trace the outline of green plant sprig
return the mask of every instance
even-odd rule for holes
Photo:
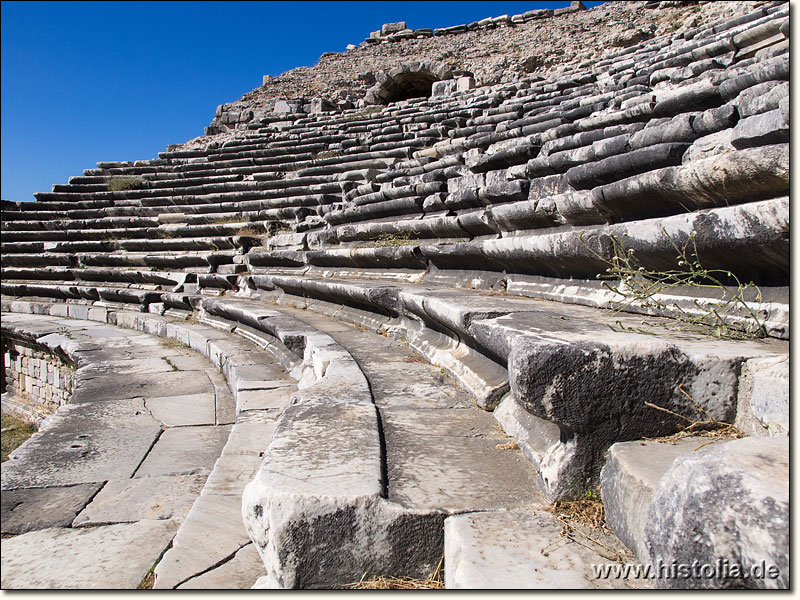
[[[762,301],[761,290],[752,282],[744,283],[730,270],[705,268],[700,261],[694,231],[681,246],[662,228],[676,252],[676,268],[665,270],[648,269],[640,264],[633,249],[625,248],[626,234],[620,237],[609,235],[612,246],[610,258],[606,258],[590,247],[584,239],[584,231],[580,236],[581,243],[597,258],[608,266],[597,278],[603,280],[602,286],[620,297],[620,306],[614,308],[616,313],[633,304],[661,316],[669,316],[673,322],[657,323],[642,321],[643,327],[628,327],[617,320],[611,329],[617,331],[629,331],[652,334],[652,327],[660,326],[685,332],[708,335],[721,339],[757,339],[767,336],[765,325],[745,297],[754,292],[756,304]],[[693,299],[693,309],[688,310],[673,302],[668,302],[663,296],[672,289],[686,287],[715,290],[719,293],[719,300]]]

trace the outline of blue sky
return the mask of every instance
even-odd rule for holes
[[[169,144],[182,143],[203,133],[218,105],[235,100],[260,85],[263,74],[277,75],[297,66],[313,66],[323,52],[342,52],[348,43],[357,44],[383,23],[405,19],[410,28],[443,27],[503,14],[517,14],[534,8],[567,6],[567,2],[31,2],[2,1],[1,9],[1,122],[2,200],[31,201],[33,192],[48,191],[53,183],[61,183],[104,160],[135,160],[153,158]],[[590,7],[600,2],[585,2]]]

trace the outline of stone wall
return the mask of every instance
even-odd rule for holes
[[[3,409],[15,412],[35,423],[39,424],[59,408],[70,401],[74,388],[76,367],[73,363],[43,347],[9,337],[2,340],[4,380]]]
[[[556,10],[534,8],[521,14],[495,16],[442,28],[409,29],[404,21],[384,24],[359,45],[349,44],[344,52],[324,52],[313,67],[301,66],[276,76],[265,75],[260,86],[238,100],[220,105],[205,133],[210,136],[245,130],[263,119],[275,119],[282,114],[349,110],[376,103],[365,98],[370,91],[374,92],[377,78],[386,77],[391,70],[416,63],[444,63],[455,76],[472,76],[477,87],[514,82],[529,76],[549,77],[579,65],[587,67],[614,53],[667,34],[688,38],[701,30],[748,13],[766,2],[749,0],[741,2],[609,2],[586,10],[580,1]],[[196,142],[204,145],[210,141],[201,137]]]

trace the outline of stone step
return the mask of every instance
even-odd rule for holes
[[[413,538],[388,540],[390,556],[376,556],[364,546],[341,546],[357,564],[332,564],[324,557],[314,573],[296,567],[271,550],[265,558],[269,573],[264,585],[287,587],[306,587],[334,582],[341,584],[357,580],[365,570],[387,573],[419,574],[434,568],[441,555],[441,528],[444,515],[471,507],[528,506],[537,499],[528,496],[534,472],[519,456],[495,447],[506,439],[495,430],[487,414],[470,407],[466,396],[444,380],[435,368],[422,364],[414,365],[414,354],[403,344],[374,334],[369,335],[322,317],[284,308],[279,309],[331,336],[345,347],[366,376],[363,402],[354,389],[346,399],[325,406],[326,421],[345,427],[335,442],[338,461],[347,461],[345,468],[331,466],[322,449],[324,429],[317,429],[314,404],[309,401],[293,406],[298,410],[286,414],[280,438],[277,431],[264,463],[266,467],[245,491],[245,512],[256,503],[262,507],[263,519],[307,519],[301,500],[283,501],[283,509],[274,504],[277,490],[283,496],[300,487],[315,495],[314,489],[336,490],[333,506],[315,509],[347,514],[351,498],[362,496],[367,506],[354,516],[358,529],[381,538],[402,518],[416,523]],[[315,464],[308,464],[309,456],[298,445],[298,426],[306,432],[302,437],[319,450]],[[253,539],[261,540],[266,535],[258,509],[255,518],[248,521]],[[289,479],[279,474],[307,469],[317,486],[311,487],[297,475]],[[285,549],[298,557],[307,551],[303,540],[297,539]],[[350,430],[353,425],[383,430],[382,436],[367,437],[368,430]],[[290,538],[275,538],[276,521],[267,534],[274,543],[289,544]],[[400,548],[413,541],[419,552],[413,557]],[[385,443],[385,474],[381,475],[380,449]],[[428,415],[424,428],[417,424],[420,409]],[[406,376],[410,368],[415,372],[415,384],[409,387]],[[350,444],[358,440],[362,450],[356,458]],[[327,531],[319,521],[312,526],[321,534]],[[350,420],[342,421],[344,406],[349,408]],[[271,482],[276,477],[284,483],[275,488]],[[377,456],[367,462],[373,448]],[[377,410],[380,418],[369,417]]]
[[[759,343],[708,342],[701,335],[688,339],[665,330],[657,339],[630,332],[609,332],[602,311],[518,299],[481,296],[470,292],[434,291],[422,287],[311,280],[306,277],[269,276],[267,285],[252,277],[257,287],[270,285],[281,289],[286,296],[264,296],[282,303],[294,303],[355,322],[364,327],[406,336],[412,347],[445,369],[473,394],[480,407],[492,410],[510,388],[518,398],[537,398],[543,393],[558,394],[559,402],[544,406],[531,399],[524,408],[506,398],[499,418],[506,431],[516,436],[523,450],[541,472],[538,485],[551,500],[561,497],[576,486],[585,487],[595,481],[602,465],[594,461],[580,462],[590,456],[601,456],[608,436],[626,439],[672,433],[679,424],[641,404],[641,398],[684,415],[698,410],[679,390],[684,389],[706,411],[719,420],[732,419],[736,411],[736,392],[741,364],[751,358],[785,353],[785,343],[773,341],[770,350]],[[538,367],[583,355],[601,339],[606,340],[595,351],[617,357],[608,377],[616,381],[607,394],[596,388],[597,371],[571,363],[571,389],[562,389],[544,373],[559,373],[564,367]],[[580,421],[582,412],[571,404],[572,393],[577,403],[597,402],[598,410],[619,413],[619,402],[626,403],[626,414],[644,411],[649,415],[620,422]],[[653,360],[664,364],[658,384],[643,378],[639,368],[621,366]],[[620,396],[610,390],[620,384],[641,391]],[[581,391],[576,378],[583,372],[588,378],[586,391]],[[687,375],[684,366],[696,364],[697,379]],[[635,328],[636,318],[625,316],[618,322]],[[712,384],[704,378],[711,369],[719,375]],[[412,329],[399,326],[410,318],[419,325]],[[532,323],[553,323],[544,330]],[[628,384],[625,373],[637,374]]]
[[[601,478],[608,525],[636,552],[642,564],[653,566],[656,586],[664,588],[714,588],[735,586],[752,589],[788,587],[788,548],[789,492],[788,485],[789,445],[787,436],[771,437],[757,436],[743,439],[685,437],[673,445],[652,441],[619,443],[612,446]],[[727,560],[727,573],[716,571],[711,578],[695,570],[685,577],[676,576],[669,566],[689,555],[701,564],[716,565]],[[762,563],[762,575],[754,577],[753,566]],[[732,565],[741,570],[739,575],[732,571]]]
[[[624,555],[625,548],[609,534],[591,530],[572,534],[572,538],[563,536],[563,525],[549,512],[541,510],[525,511],[491,511],[450,516],[445,521],[445,552],[444,556],[445,586],[450,589],[645,589],[650,587],[648,580],[640,580],[633,577],[604,579],[598,576],[596,569],[615,564],[618,554],[609,554],[607,548],[616,546],[617,552]]]

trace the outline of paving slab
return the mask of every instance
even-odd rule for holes
[[[198,425],[215,425],[215,394],[211,392],[203,392],[205,393],[168,396],[151,397],[145,398],[145,405],[154,417],[168,427]]]
[[[64,405],[52,419],[50,427],[35,434],[2,465],[2,489],[57,486],[101,482],[116,478],[132,476],[161,432],[161,424],[152,417],[145,407],[143,398],[125,398],[111,401]]]
[[[156,568],[154,589],[172,589],[191,578],[232,557],[244,546],[251,542],[241,518],[241,495],[203,494],[196,500],[184,524],[173,541],[173,546],[164,556]]]
[[[165,430],[136,472],[136,477],[143,477],[161,475],[176,475],[209,474],[224,446],[230,431],[230,426],[217,426],[178,427]]]
[[[499,511],[449,516],[445,522],[445,584],[447,589],[618,589],[650,587],[646,580],[632,580],[596,577],[591,565],[603,565],[613,562],[582,544],[561,536],[562,527],[552,514],[544,511]]]
[[[79,394],[81,399],[89,399],[93,401],[112,400],[142,396],[167,396],[173,394],[175,390],[180,390],[186,394],[200,393],[213,391],[213,387],[202,371],[180,371],[170,372],[145,374],[134,373],[123,378],[115,377],[99,377],[81,381],[76,385],[75,394]]]
[[[90,526],[146,520],[167,520],[171,519],[181,522],[188,513],[192,505],[201,492],[206,479],[205,475],[170,475],[108,481],[103,488],[93,499],[71,522],[73,527]]]
[[[381,412],[387,451],[389,499],[411,509],[440,508],[447,511],[482,510],[529,507],[543,502],[535,491],[536,472],[528,460],[516,449],[512,439],[499,432],[491,415],[478,409],[441,409],[419,410],[385,409]]]
[[[134,523],[75,529],[52,528],[31,532],[3,541],[1,579],[3,589],[135,589],[169,543],[178,527],[177,521],[148,521]]]
[[[265,568],[254,544],[250,543],[239,550],[230,560],[207,572],[192,578],[177,587],[177,589],[251,589],[259,577],[265,575]]]
[[[61,487],[3,490],[0,496],[0,522],[3,534],[20,534],[36,530],[57,527],[69,527],[76,516],[102,487],[100,483]]]
[[[240,390],[237,395],[238,400],[237,404],[240,411],[267,409],[282,409],[286,407],[290,404],[292,394],[297,387],[288,385],[284,387],[271,389],[245,390]]]

